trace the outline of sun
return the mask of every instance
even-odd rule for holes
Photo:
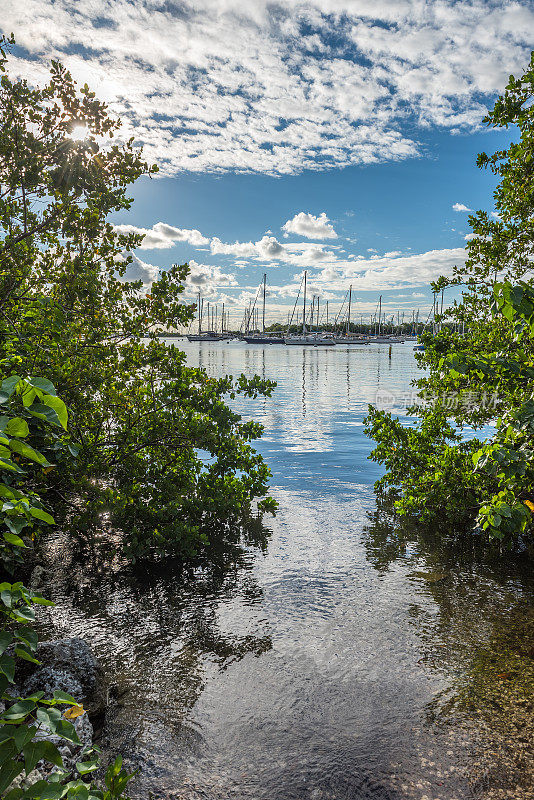
[[[87,138],[89,134],[89,130],[87,126],[81,124],[74,126],[70,134],[70,138],[76,141],[82,141]]]

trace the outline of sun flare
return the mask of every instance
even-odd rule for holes
[[[89,133],[89,129],[84,125],[76,125],[72,130],[70,134],[70,138],[76,141],[82,141],[88,137]]]

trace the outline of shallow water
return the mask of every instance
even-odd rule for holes
[[[240,409],[263,423],[266,433],[257,446],[271,466],[273,493],[281,505],[277,517],[266,522],[271,532],[265,552],[250,549],[234,567],[186,577],[169,566],[151,572],[78,563],[60,536],[48,544],[48,557],[55,562],[52,596],[58,607],[45,613],[46,635],[79,635],[90,641],[102,662],[117,699],[108,716],[102,743],[125,754],[142,769],[133,793],[136,797],[227,798],[338,800],[349,798],[456,800],[477,795],[466,773],[475,731],[468,719],[455,716],[455,724],[436,725],[436,716],[464,678],[476,653],[487,641],[497,620],[532,599],[532,584],[521,563],[495,562],[416,536],[396,534],[387,515],[375,512],[373,485],[381,469],[367,459],[371,446],[362,429],[368,404],[377,400],[402,416],[411,396],[410,382],[418,373],[411,344],[395,345],[390,360],[387,346],[316,348],[184,342],[190,364],[203,366],[211,374],[258,374],[279,382],[272,398],[239,403]]]

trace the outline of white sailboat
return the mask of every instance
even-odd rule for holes
[[[352,285],[350,285],[349,290],[348,312],[347,317],[346,330],[344,334],[338,334],[336,337],[336,343],[346,345],[369,345],[369,338],[350,333],[351,306],[352,296]]]
[[[334,337],[319,331],[312,333],[306,331],[306,297],[307,275],[307,271],[304,271],[303,313],[302,332],[300,335],[287,335],[284,339],[285,344],[291,346],[295,345],[330,346],[336,345],[336,341]]]
[[[282,336],[270,335],[265,332],[265,314],[266,292],[266,280],[267,276],[265,272],[263,279],[263,301],[262,324],[262,333],[252,333],[243,336],[244,341],[250,344],[283,344],[284,340]]]

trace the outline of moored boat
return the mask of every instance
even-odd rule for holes
[[[242,337],[245,342],[252,344],[283,344],[285,339],[281,336],[273,336],[258,334],[259,335],[244,336]]]
[[[316,333],[310,334],[288,336],[284,338],[284,343],[287,345],[298,345],[327,346],[332,346],[336,344],[336,339],[332,336]]]
[[[336,343],[343,345],[369,345],[370,341],[368,337],[361,337],[341,335],[336,337]]]

